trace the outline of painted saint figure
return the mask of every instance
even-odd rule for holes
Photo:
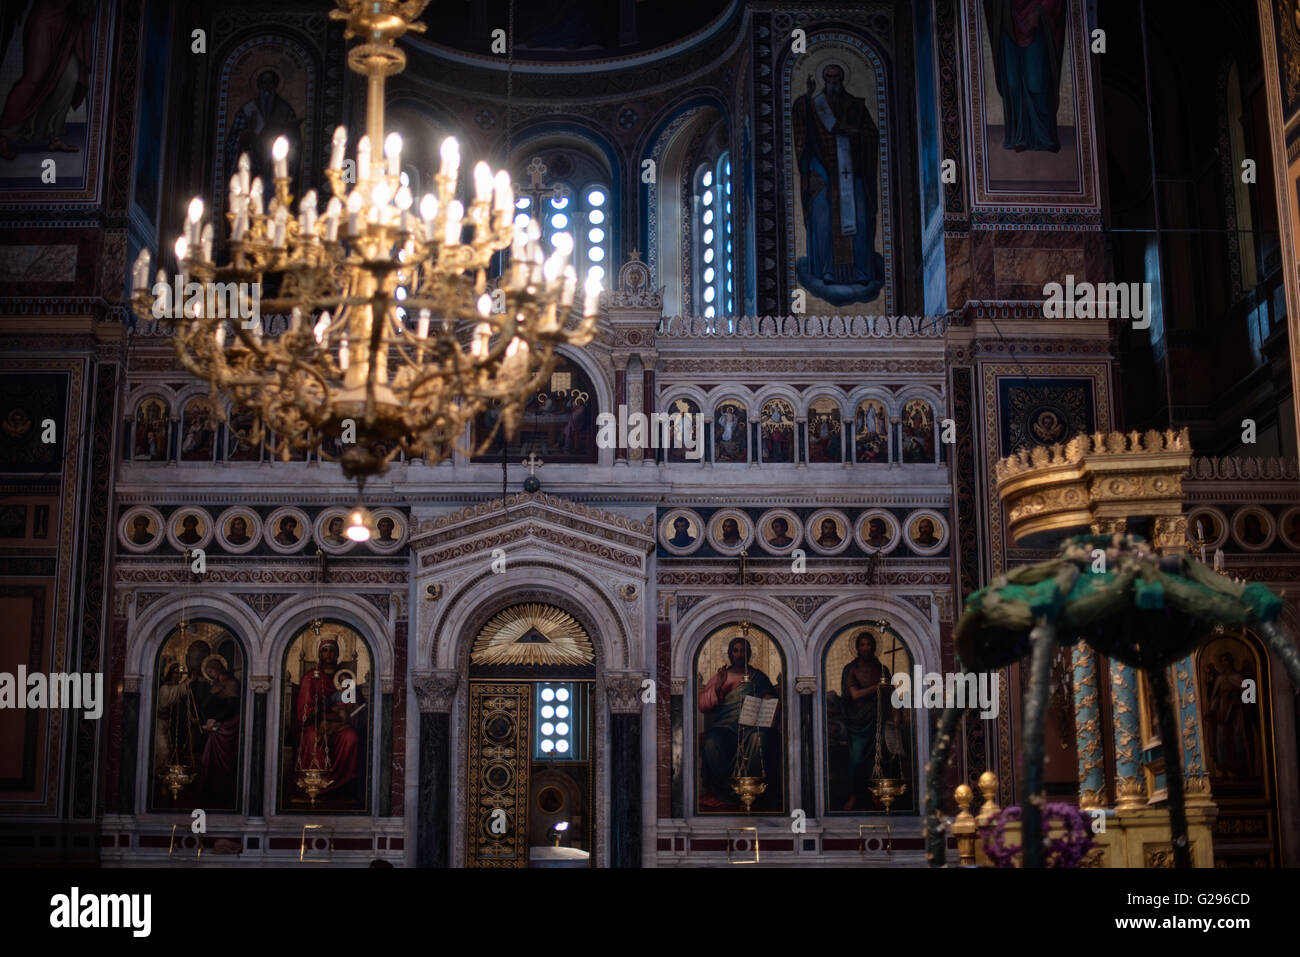
[[[982,0],[995,69],[996,85],[1002,99],[1004,118],[1004,149],[1017,151],[1034,150],[1057,152],[1060,148],[1057,118],[1065,43],[1067,0]]]
[[[209,684],[209,691],[199,716],[202,747],[197,779],[200,802],[212,807],[234,807],[236,802],[236,786],[238,770],[240,709],[240,682],[234,677],[226,660],[221,655],[210,655],[202,662],[202,672]]]
[[[1213,766],[1219,775],[1227,777],[1249,777],[1257,773],[1254,743],[1256,732],[1254,721],[1255,707],[1243,705],[1242,690],[1248,676],[1239,671],[1231,653],[1223,650],[1218,656],[1218,668],[1209,665],[1207,683],[1211,689],[1207,719],[1211,733],[1210,747]]]
[[[256,95],[239,107],[231,123],[225,144],[227,170],[235,170],[240,153],[248,153],[250,160],[250,175],[262,178],[265,185],[270,186],[272,176],[271,151],[274,140],[283,135],[289,142],[288,164],[291,171],[295,168],[300,152],[300,128],[301,124],[292,105],[277,93],[281,83],[280,75],[274,69],[263,69],[256,78]]]
[[[720,666],[698,695],[698,706],[708,725],[701,739],[700,766],[701,774],[700,809],[723,810],[740,806],[731,785],[732,775],[759,776],[766,767],[774,736],[773,728],[759,728],[747,733],[757,735],[757,743],[753,753],[743,757],[737,769],[737,752],[741,742],[739,719],[745,699],[750,696],[769,699],[778,697],[775,687],[764,672],[749,665],[753,647],[747,639],[737,636],[728,645],[728,663]]]
[[[784,517],[778,516],[772,519],[770,526],[770,534],[767,540],[770,545],[776,548],[785,548],[793,544],[793,539],[789,532],[789,523]]]
[[[695,542],[695,538],[690,532],[690,520],[684,516],[679,516],[673,520],[674,535],[668,539],[669,544],[678,548],[687,548]]]
[[[80,148],[63,141],[69,113],[86,101],[90,78],[93,24],[98,5],[84,0],[45,0],[29,4],[8,3],[0,17],[1,57],[24,7],[29,7],[22,38],[22,72],[9,91],[0,114],[0,160],[16,159],[15,144],[49,152],[77,152]]]
[[[796,264],[799,285],[835,306],[875,301],[884,285],[884,259],[876,249],[879,132],[864,99],[852,95],[846,88],[846,69],[837,62],[827,62],[821,69],[822,89],[818,94],[813,76],[807,76],[806,91],[793,103],[792,116],[795,149],[800,176],[800,193],[807,252]]]
[[[343,703],[343,692],[335,686],[335,677],[338,670],[339,644],[335,639],[324,639],[319,643],[316,666],[303,676],[295,704],[295,713],[300,731],[296,765],[300,769],[329,767],[332,784],[321,793],[330,793],[350,784],[357,776],[359,749],[357,732],[353,724],[353,714],[360,706]]]
[[[841,677],[841,689],[844,723],[849,742],[849,759],[848,778],[851,790],[842,811],[853,811],[862,802],[869,805],[867,785],[874,772],[877,737],[878,698],[883,680],[887,694],[892,676],[888,668],[876,658],[876,638],[870,631],[862,631],[854,638],[857,657],[844,666]],[[885,720],[897,723],[897,712],[886,698],[885,707]],[[885,765],[886,757],[882,754],[882,775],[890,776]]]

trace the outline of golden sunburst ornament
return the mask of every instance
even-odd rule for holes
[[[595,663],[594,648],[584,629],[571,615],[555,607],[538,603],[529,603],[508,608],[495,615],[483,628],[476,639],[471,654],[471,663],[477,665],[543,666],[550,665],[589,666]]]

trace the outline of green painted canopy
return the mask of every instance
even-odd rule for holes
[[[1016,568],[969,596],[955,632],[956,652],[966,671],[987,671],[1024,658],[1030,650],[1030,632],[1040,620],[1053,624],[1060,644],[1069,646],[1082,639],[1112,658],[1137,667],[1167,664],[1186,655],[1218,625],[1233,628],[1274,622],[1282,609],[1282,599],[1260,583],[1243,584],[1220,575],[1187,554],[1157,556],[1146,541],[1137,535],[1083,536],[1068,539],[1057,559]]]

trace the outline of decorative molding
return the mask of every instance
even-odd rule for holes
[[[683,677],[673,677],[670,679],[671,693],[674,696],[680,696],[684,694],[686,679]]]
[[[143,676],[136,674],[124,675],[123,682],[123,692],[133,694],[140,692],[143,680]]]
[[[805,573],[750,571],[750,586],[863,586],[876,583],[869,579],[867,568],[857,571]],[[736,573],[732,571],[673,571],[661,570],[655,578],[659,586],[720,586],[727,587],[736,585]],[[885,569],[885,584],[902,585],[949,585],[951,574],[947,571],[926,571],[906,572],[895,569]],[[682,603],[685,598],[694,597],[702,601],[704,596],[678,596],[679,615],[682,611]]]
[[[682,617],[696,605],[705,600],[706,596],[702,595],[684,594],[682,595],[677,595],[676,604],[678,616]],[[661,575],[658,583],[661,585],[665,584]]]
[[[310,567],[302,569],[284,568],[260,568],[250,569],[214,568],[210,566],[203,583],[264,584],[318,584],[314,560]],[[407,569],[341,568],[334,567],[330,572],[331,583],[338,585],[405,585],[408,577]],[[153,566],[124,566],[118,563],[116,580],[120,583],[190,584],[191,578],[188,566],[183,570]],[[137,610],[143,609],[138,601]]]
[[[816,676],[808,675],[796,676],[795,681],[796,692],[801,695],[811,695],[817,692],[817,680]]]
[[[924,617],[929,618],[931,613],[931,597],[926,594],[903,595],[898,596],[904,601],[910,604],[918,610]]]
[[[261,619],[265,619],[266,615],[290,596],[286,593],[252,592],[254,593],[235,593],[237,597],[250,607]]]
[[[460,675],[454,671],[438,671],[425,673],[416,673],[412,675],[412,684],[417,696],[420,713],[445,713],[451,710]]]
[[[476,504],[419,523],[417,534],[442,530],[470,520],[504,512],[512,519],[523,517],[543,517],[544,508],[618,528],[653,539],[655,517],[651,515],[641,522],[598,507],[586,505],[543,492],[510,494],[503,500],[499,498]],[[533,510],[511,514],[511,510],[531,506]]]
[[[1183,478],[1188,480],[1259,481],[1285,481],[1293,483],[1300,479],[1300,468],[1296,459],[1280,457],[1197,457],[1193,458]]]
[[[824,605],[832,599],[830,595],[822,595],[796,594],[798,595],[773,595],[772,597],[798,614],[802,620],[806,622]]]
[[[136,609],[137,613],[141,613],[151,605],[160,599],[166,597],[166,593],[160,592],[136,592]]]
[[[833,315],[800,315],[719,317],[679,316],[664,318],[660,340],[710,339],[727,340],[750,339],[770,339],[786,341],[801,338],[821,341],[827,339],[905,339],[910,342],[919,339],[944,340],[950,320],[947,315],[925,316],[894,315],[858,316]]]
[[[258,674],[250,675],[249,682],[249,686],[255,694],[265,694],[269,693],[272,687],[272,679],[270,675]]]
[[[660,591],[658,594],[657,613],[657,620],[661,622],[666,622],[671,620],[671,613],[676,601],[676,593],[671,591]]]
[[[359,596],[376,608],[384,619],[388,619],[390,608],[390,599],[388,594],[384,593],[360,593]]]
[[[453,547],[421,555],[421,568],[447,563],[457,559],[487,551],[515,542],[531,539],[537,539],[564,548],[604,559],[640,571],[643,565],[643,557],[602,543],[555,531],[550,525],[536,525],[531,523],[525,526],[517,526],[489,536],[476,536]]]
[[[611,713],[618,714],[635,714],[641,711],[644,703],[641,698],[642,685],[645,678],[644,673],[607,673],[605,686],[606,697]]]
[[[875,374],[942,375],[945,364],[943,359],[886,359],[864,358],[840,359],[810,356],[803,358],[729,358],[719,357],[697,358],[663,358],[661,370],[664,376],[675,375],[696,377],[741,376],[754,376],[760,374],[793,374],[821,376]]]

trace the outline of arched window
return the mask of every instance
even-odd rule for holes
[[[735,296],[732,177],[730,155],[724,151],[719,157],[701,164],[695,174],[693,208],[695,314],[709,318],[735,316]]]
[[[600,164],[584,153],[552,150],[525,163],[524,174],[516,178],[516,218],[526,215],[536,219],[541,230],[544,248],[553,247],[560,232],[569,234],[575,243],[571,261],[577,273],[579,291],[592,277],[608,288],[612,268],[613,198],[608,175]]]

